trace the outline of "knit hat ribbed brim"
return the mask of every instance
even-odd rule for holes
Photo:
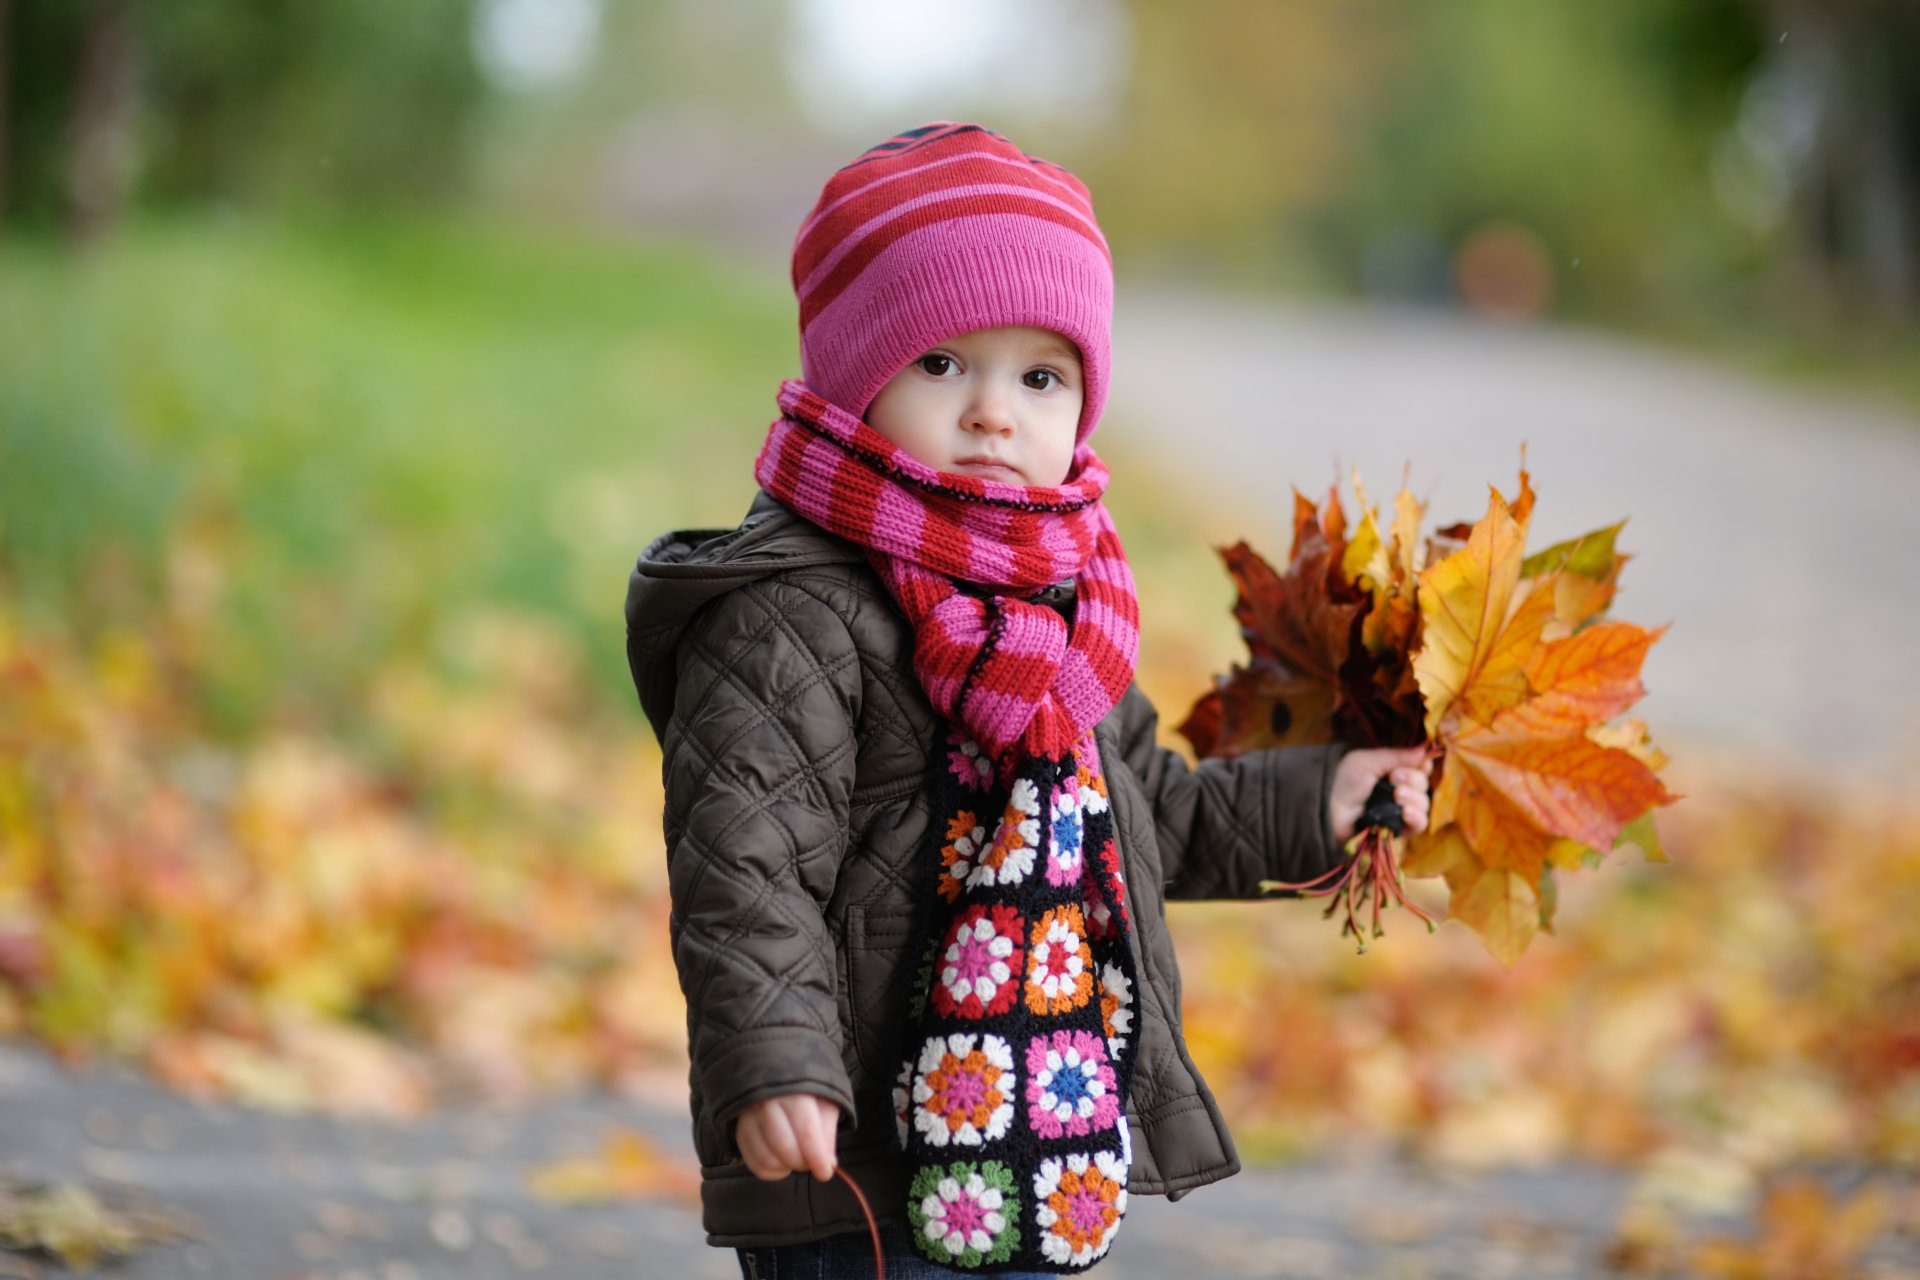
[[[1085,185],[1063,167],[1024,154],[1004,137],[976,125],[941,122],[906,131],[872,148],[832,176],[796,238],[791,269],[800,311],[802,376],[814,392],[859,417],[890,378],[925,350],[961,333],[999,326],[1030,325],[1058,331],[1079,346],[1085,374],[1084,398],[1077,439],[1083,442],[1099,422],[1108,389],[1113,282],[1110,256]]]

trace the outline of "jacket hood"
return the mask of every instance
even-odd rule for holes
[[[626,646],[629,667],[640,702],[657,735],[662,735],[673,706],[677,674],[676,656],[683,631],[703,605],[735,588],[792,568],[863,561],[863,553],[853,544],[811,524],[762,491],[737,528],[675,531],[658,537],[641,552],[630,575],[625,604]]]

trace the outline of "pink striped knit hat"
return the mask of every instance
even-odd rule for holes
[[[1029,324],[1057,331],[1078,344],[1086,386],[1077,440],[1084,441],[1099,421],[1108,390],[1113,282],[1110,255],[1085,185],[1059,165],[1025,155],[1005,138],[978,125],[937,122],[906,131],[872,148],[832,176],[796,237],[791,270],[800,312],[802,375],[810,389],[835,405],[861,418],[880,389],[913,358],[954,335],[992,327]]]

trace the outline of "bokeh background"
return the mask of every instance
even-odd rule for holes
[[[1868,1238],[1895,1239],[1920,1152],[1920,700],[1910,660],[1920,619],[1909,555],[1920,521],[1920,8],[1893,0],[1469,0],[1179,4],[1161,0],[991,0],[941,7],[858,0],[0,0],[0,1035],[80,1060],[128,1060],[172,1088],[224,1103],[406,1117],[474,1099],[522,1104],[589,1086],[673,1114],[684,1087],[683,1011],[667,950],[656,750],[626,680],[619,606],[632,555],[661,530],[736,521],[778,380],[798,370],[786,251],[824,176],[875,140],[929,118],[977,118],[1088,180],[1119,264],[1115,395],[1100,441],[1147,610],[1143,680],[1170,727],[1239,649],[1213,545],[1243,536],[1282,557],[1294,486],[1318,496],[1358,465],[1378,501],[1406,479],[1440,522],[1474,518],[1525,459],[1540,495],[1538,545],[1629,516],[1620,617],[1675,626],[1648,662],[1645,712],[1685,801],[1661,814],[1670,865],[1626,858],[1565,885],[1560,928],[1506,972],[1456,925],[1429,939],[1409,918],[1361,957],[1307,904],[1179,907],[1190,1041],[1251,1158],[1318,1159],[1356,1150],[1458,1168],[1595,1162],[1636,1179],[1621,1265],[1671,1263],[1687,1233],[1648,1209],[1753,1215],[1782,1176],[1813,1168],[1856,1213],[1811,1244],[1850,1265]]]

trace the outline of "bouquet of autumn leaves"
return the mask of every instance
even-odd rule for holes
[[[1295,492],[1294,541],[1284,573],[1241,543],[1221,551],[1240,592],[1234,608],[1251,656],[1200,698],[1180,730],[1203,758],[1272,746],[1341,740],[1359,746],[1429,746],[1439,757],[1428,828],[1406,840],[1371,805],[1345,863],[1317,881],[1266,887],[1334,897],[1327,914],[1345,906],[1344,930],[1361,944],[1381,935],[1380,910],[1395,901],[1434,924],[1402,891],[1401,877],[1444,877],[1450,892],[1449,916],[1473,928],[1496,957],[1509,965],[1554,917],[1556,872],[1595,866],[1619,844],[1636,844],[1651,860],[1662,860],[1652,810],[1676,799],[1655,775],[1666,763],[1639,720],[1621,716],[1645,692],[1638,676],[1648,648],[1664,631],[1605,618],[1625,556],[1615,552],[1616,524],[1526,555],[1525,544],[1535,496],[1524,468],[1513,502],[1493,488],[1485,517],[1420,537],[1421,504],[1403,488],[1385,526],[1354,476],[1359,521],[1350,528],[1336,488],[1320,506]]]

